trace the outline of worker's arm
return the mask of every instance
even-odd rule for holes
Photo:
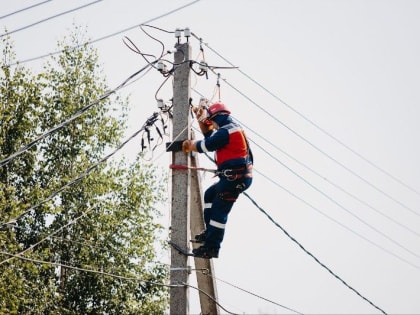
[[[227,130],[223,128],[214,133],[209,132],[204,135],[206,137],[202,140],[185,140],[183,143],[183,151],[187,153],[193,151],[201,153],[215,151],[227,144],[229,141],[229,134]]]

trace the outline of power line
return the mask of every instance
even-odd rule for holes
[[[213,297],[209,294],[203,290],[201,289],[186,283],[183,283],[183,285],[194,289],[205,295],[215,303],[226,312],[229,314],[234,315],[239,315],[241,314],[234,313],[229,311],[225,308]]]
[[[32,147],[38,142],[43,139],[59,130],[67,125],[82,115],[92,107],[96,105],[101,101],[107,98],[114,93],[125,86],[128,82],[140,73],[146,69],[150,66],[150,63],[133,74],[129,77],[117,87],[101,95],[98,99],[77,111],[74,115],[36,138],[23,147],[21,149],[0,161],[0,167],[5,165],[15,158],[27,151]],[[153,61],[157,63],[157,60]]]
[[[44,261],[42,260],[25,257],[18,254],[14,254],[2,251],[0,251],[0,254],[8,256],[12,258],[16,258],[27,261],[40,264],[46,264],[46,265],[62,267],[73,270],[84,272],[92,273],[101,275],[122,280],[134,281],[138,281],[158,286],[171,287],[182,287],[185,285],[173,284],[168,284],[158,283],[142,279],[135,276],[124,276],[115,274],[101,270],[97,270],[78,267],[70,265],[57,262]]]
[[[338,280],[364,300],[378,310],[384,314],[386,314],[386,312],[356,290],[324,264],[293,237],[278,223],[262,208],[258,205],[256,201],[252,198],[250,196],[247,192],[244,192],[244,195],[275,225],[291,240],[296,244],[308,255],[316,261],[319,265],[325,269]]]
[[[348,231],[362,239],[381,250],[407,264],[419,270],[420,270],[420,266],[413,263],[409,261],[394,253],[364,236],[330,216],[325,213],[305,200],[278,183],[269,177],[263,174],[254,168],[255,171],[271,182],[278,187],[285,191],[292,196],[303,203],[316,211],[328,219],[334,222]]]
[[[49,238],[53,236],[65,228],[73,224],[93,210],[92,206],[86,210],[79,216],[71,220],[66,224],[49,234],[36,243],[16,254],[10,254],[8,259],[1,261],[0,264],[1,265],[15,258],[23,257],[24,256],[21,256],[27,252],[31,251],[37,246],[42,243]]]
[[[97,3],[102,1],[104,0],[97,0],[92,2],[78,7],[58,14],[47,18],[36,22],[25,26],[0,35],[0,38],[29,28],[37,25],[50,20],[78,10],[82,9],[89,6]]]
[[[24,8],[10,13],[2,16],[0,16],[0,19],[2,19],[19,13],[33,8],[39,6],[48,2],[53,1],[51,0],[47,0]]]
[[[29,213],[29,212],[51,200],[60,193],[66,189],[79,182],[87,176],[101,164],[105,162],[119,151],[128,143],[135,138],[138,134],[144,130],[148,123],[148,120],[140,129],[135,132],[118,146],[115,150],[105,156],[95,163],[89,167],[81,174],[75,178],[71,180],[49,196],[37,204],[31,207],[18,216],[13,219],[9,220],[8,222],[2,223],[0,225],[6,225],[11,224],[23,216]]]
[[[44,264],[57,266],[80,271],[95,273],[120,279],[124,280],[143,281],[143,280],[133,277],[120,276],[109,272],[100,271],[96,270],[77,267],[71,266],[66,263],[62,261],[60,263],[56,262],[51,262],[34,259],[29,258],[6,252],[0,251],[0,255],[1,254],[31,262]],[[214,278],[218,281],[222,282],[232,287],[263,300],[280,307],[298,314],[303,314],[293,309],[288,307],[245,289],[238,286],[227,281],[213,276],[209,274],[207,269],[202,269],[203,274],[210,276]],[[73,243],[83,245],[88,247],[94,249],[102,251],[108,251],[116,253],[119,253],[119,251],[115,249],[115,250],[89,244],[87,243],[92,241],[86,239],[76,240],[68,239],[56,236],[50,236],[50,238],[54,238],[61,241]],[[156,264],[165,265],[169,267],[171,266],[166,263],[158,262],[153,262]],[[188,271],[197,270],[199,269],[196,269],[189,268]],[[177,268],[169,268],[172,270],[180,270]],[[24,228],[16,227],[14,227],[22,229]],[[223,308],[219,303],[218,305]],[[213,300],[217,303],[219,302]]]
[[[221,279],[216,277],[212,276],[214,278],[218,281],[222,282],[232,287],[251,295],[275,305],[292,312],[298,314],[302,314],[302,313],[283,305],[268,299],[263,297],[248,290],[242,288],[238,286]]]
[[[370,204],[344,189],[344,188],[335,183],[331,181],[327,178],[307,165],[297,159],[279,147],[271,141],[266,137],[264,137],[257,132],[246,125],[236,118],[235,119],[239,122],[245,127],[256,135],[261,139],[265,141],[276,149],[281,152],[294,161],[330,184],[334,187],[366,206],[387,219],[403,228],[407,231],[410,232],[420,238],[420,233],[410,228],[406,225],[389,216],[381,211],[374,207]],[[277,161],[277,159],[275,156],[268,153],[273,159]]]
[[[254,144],[277,162],[311,187],[320,193],[325,197],[332,202],[337,205],[359,221],[398,246],[416,257],[420,258],[420,255],[414,252],[408,248],[393,239],[387,235],[377,228],[368,223],[358,216],[353,213],[337,201],[319,189],[293,170],[288,166],[282,162],[275,156],[269,152],[257,143],[251,140]],[[395,220],[376,209],[370,206],[374,210],[380,214],[384,216],[393,222],[397,224],[418,236],[420,236],[419,234],[411,229]],[[293,159],[298,162],[298,161],[282,150],[281,150],[271,142],[254,131],[255,130],[250,129],[250,130],[271,144],[285,154]],[[325,177],[309,168],[309,167],[303,164],[307,168],[325,180]],[[362,202],[360,199],[355,196],[348,193],[349,194],[358,200]],[[240,123],[245,127],[249,130],[249,128],[244,124]],[[381,246],[374,244],[375,246],[379,246],[379,248],[383,249]],[[199,91],[194,90],[199,94]],[[239,119],[234,118],[239,122]],[[341,189],[342,190],[347,193],[345,190]]]
[[[364,236],[330,216],[311,204],[301,197],[297,195],[275,181],[270,177],[265,175],[254,168],[254,171],[258,173],[275,185],[306,205],[313,209],[319,213],[323,216],[337,224],[353,234],[364,240],[374,246],[390,255],[411,266],[419,270],[420,270],[420,266],[413,263],[409,261],[394,253]],[[205,154],[208,159],[214,162],[214,160],[206,154]]]
[[[156,17],[152,18],[141,23],[124,29],[104,36],[91,41],[88,41],[82,44],[71,47],[74,49],[81,47],[85,45],[89,45],[115,36],[133,29],[138,27],[152,22],[162,18],[170,15],[185,8],[194,4],[201,0],[195,0],[191,2],[177,8],[169,11]],[[39,56],[27,59],[13,63],[9,64],[9,66],[26,63],[51,56],[56,55],[63,52],[65,50],[57,51]]]
[[[291,132],[296,136],[325,156],[362,181],[377,191],[407,210],[408,210],[415,215],[420,217],[419,213],[395,198],[366,179],[352,170],[324,151],[308,140],[297,132],[292,128],[277,118],[272,115],[265,109],[237,88],[230,83],[225,79],[223,79],[224,82],[258,108],[269,116],[274,120]]]
[[[420,196],[420,192],[416,190],[393,175],[376,164],[369,160],[337,138],[301,113],[265,87],[257,81],[243,71],[239,67],[238,70],[239,72],[258,86],[279,101],[306,121],[313,126],[332,139],[357,156],[366,162],[373,167],[389,177],[401,185],[415,193]],[[229,64],[233,66],[235,65],[228,60],[228,59],[224,57],[214,49],[210,47],[207,43],[204,43],[207,48],[208,48],[218,56]],[[202,39],[192,32],[191,34],[198,40],[202,43]]]
[[[377,228],[363,220],[363,219],[345,207],[334,199],[318,188],[285,164],[271,154],[261,146],[254,142],[252,142],[267,154],[274,159],[290,172],[322,195],[326,198],[345,211],[359,221],[368,227],[387,239],[396,245],[410,253],[420,259],[420,255],[414,252],[390,237]]]

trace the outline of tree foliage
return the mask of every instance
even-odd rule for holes
[[[165,188],[162,184],[164,175],[155,168],[143,164],[140,157],[129,163],[124,160],[99,164],[86,177],[79,177],[120,142],[124,133],[128,101],[114,97],[101,100],[75,120],[52,133],[0,168],[0,249],[0,314],[163,314],[167,304],[167,290],[163,284],[167,278],[167,271],[162,264],[152,262],[156,259],[156,239],[161,228],[155,221],[159,213],[157,206],[164,200]],[[45,134],[86,106],[95,102],[108,90],[98,62],[97,52],[88,45],[77,45],[81,41],[77,28],[67,41],[58,44],[63,53],[50,59],[41,73],[34,75],[21,66],[8,66],[15,59],[10,39],[3,39],[3,58],[0,76],[0,160],[9,157],[41,134]],[[62,191],[61,188],[77,178],[76,182]]]

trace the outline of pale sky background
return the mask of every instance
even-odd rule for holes
[[[265,90],[237,70],[221,70],[221,98],[244,125],[253,147],[256,174],[249,195],[304,247],[352,287],[389,314],[420,314],[420,154],[418,138],[420,109],[420,1],[393,0],[316,0],[310,1],[276,0],[201,0],[179,11],[149,23],[168,31],[188,27],[208,45],[265,88]],[[303,314],[376,314],[381,313],[336,279],[293,242],[245,197],[241,196],[231,213],[219,259],[214,260],[216,277]],[[69,34],[73,23],[87,27],[88,36],[94,40],[143,23],[192,2],[184,0],[163,1],[105,0],[88,7],[50,20],[12,34],[18,60],[25,60],[56,51],[56,42]],[[137,28],[95,43],[110,87],[115,87],[146,63],[129,49],[121,41],[127,35],[143,52],[158,55],[161,46]],[[156,110],[155,93],[164,78],[154,69],[143,78],[120,91],[121,96],[130,96],[130,135]],[[290,314],[291,311],[217,281],[219,303],[230,312],[242,314]],[[12,31],[90,2],[54,0],[30,10],[0,19],[1,27]],[[216,76],[211,73],[208,78],[193,76],[192,83],[199,92],[211,98],[216,84]],[[0,17],[39,2],[2,0]],[[167,49],[172,49],[175,43],[174,35],[150,29],[151,34],[162,41]],[[211,65],[226,66],[230,65],[204,45],[206,61]],[[167,169],[170,158],[162,146],[155,152],[153,162]],[[190,290],[191,314],[199,314],[198,294]],[[23,63],[36,74],[46,59]],[[139,151],[139,138],[123,149],[127,155]],[[169,81],[158,95],[165,100],[173,97]],[[192,56],[201,60],[198,41],[191,38]],[[365,158],[361,158],[324,133],[320,128]],[[203,181],[204,189],[213,181],[210,174]],[[404,183],[403,185],[382,172],[378,167]],[[210,166],[205,157],[200,157],[200,164]],[[192,92],[193,101],[198,102],[200,96]]]

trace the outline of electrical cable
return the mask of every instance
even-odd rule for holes
[[[331,181],[327,178],[304,163],[295,158],[291,155],[279,147],[267,138],[262,136],[254,130],[249,127],[236,118],[235,118],[241,125],[252,132],[256,135],[261,139],[265,141],[279,151],[303,167],[319,177],[327,182],[331,185],[354,199],[360,203],[371,209],[380,215],[386,218],[390,221],[398,225],[407,231],[410,232],[420,238],[420,233],[410,228],[406,225],[389,216],[373,206],[355,195],[351,193],[339,185]],[[276,161],[279,160],[275,156],[267,152],[266,153]],[[262,150],[267,151],[257,144],[255,145],[259,146]]]
[[[399,256],[379,245],[371,241],[365,237],[349,228],[338,221],[327,215],[304,200],[296,195],[292,193],[277,183],[274,183],[284,190],[296,198],[300,200],[324,216],[343,227],[352,233],[363,239],[378,248],[393,256],[417,269],[420,269],[420,267]],[[418,255],[397,242],[390,240],[392,241],[412,254],[418,257]],[[366,224],[382,235],[389,239],[389,237],[385,235],[377,229],[368,224],[362,220]],[[268,154],[274,159],[283,165],[280,161],[260,146],[259,147]],[[206,156],[210,159],[212,158]],[[285,167],[289,169],[286,165]],[[330,197],[327,198],[331,199]]]
[[[232,287],[251,295],[275,305],[280,307],[284,309],[292,312],[298,314],[304,314],[288,307],[273,301],[263,297],[248,290],[241,288],[238,286],[221,279],[211,275],[210,276],[216,280],[224,283]]]
[[[407,231],[410,232],[420,238],[420,233],[410,228],[406,225],[387,215],[381,211],[377,209],[365,201],[352,194],[337,184],[327,179],[326,177],[312,169],[312,168],[302,162],[301,162],[280,148],[266,137],[264,137],[254,130],[250,128],[250,127],[243,123],[235,117],[233,118],[243,126],[268,143],[291,159],[311,172],[326,181],[333,186],[346,194],[374,211],[394,223],[398,225]],[[272,158],[277,162],[282,165],[284,164],[278,160],[278,158],[268,152],[261,146],[254,142],[254,143],[264,151]],[[203,97],[203,95],[196,90],[194,88],[193,91]]]
[[[296,199],[300,201],[320,214],[331,221],[337,224],[346,230],[362,239],[367,242],[386,253],[411,266],[416,269],[420,270],[420,266],[413,263],[378,244],[359,233],[353,230],[349,227],[325,213],[305,200],[289,190],[275,181],[270,177],[265,175],[260,172],[254,167],[252,170],[259,174],[272,183],[283,190]],[[213,162],[215,161],[209,156],[205,154],[206,157]]]
[[[31,251],[37,246],[49,238],[53,236],[65,228],[73,224],[93,210],[94,209],[90,206],[87,210],[83,211],[81,215],[71,220],[66,224],[49,234],[36,243],[16,254],[9,254],[9,258],[0,262],[0,266],[1,265],[12,260],[12,259],[20,257],[27,252]]]
[[[350,147],[327,131],[311,120],[284,101],[257,81],[240,69],[238,68],[239,72],[258,86],[273,97],[306,121],[313,126],[332,139],[351,152],[366,162],[370,165],[398,183],[408,189],[420,196],[420,192],[416,190],[409,185],[405,183],[389,172],[380,167]],[[233,66],[235,65],[231,62],[206,43],[204,43],[209,49],[223,60],[229,64]],[[194,37],[202,43],[202,39],[192,32],[191,33],[193,37]]]
[[[305,248],[294,238],[280,225],[263,209],[244,191],[244,194],[261,212],[267,216],[269,220],[273,223],[285,233],[287,237],[299,246],[303,251],[317,262],[321,266],[347,287],[355,293],[364,300],[380,311],[384,314],[387,314],[383,310],[368,299],[351,286],[345,281],[336,274]],[[363,238],[371,243],[373,243],[367,239],[363,237]],[[205,155],[211,159],[207,154]],[[344,226],[341,223],[339,224]],[[334,221],[338,223],[338,221]],[[298,198],[301,200],[303,199]],[[388,252],[390,251],[385,250]]]
[[[140,25],[140,28],[147,36],[156,41],[162,46],[162,50],[160,56],[160,58],[162,58],[164,54],[165,48],[165,46],[163,42],[156,38],[151,35],[145,31],[142,25]]]
[[[123,39],[123,43],[131,50],[136,53],[141,55],[145,60],[148,64],[150,62],[144,57],[147,56],[152,57],[156,59],[159,59],[154,56],[155,55],[141,53],[140,49],[131,41],[131,39],[126,36],[124,36]],[[126,43],[124,39],[128,40],[133,47],[132,47]]]
[[[141,23],[124,29],[104,36],[91,41],[88,41],[79,45],[76,45],[70,48],[75,49],[81,47],[85,45],[89,45],[115,36],[131,30],[140,26],[157,20],[170,15],[185,8],[194,4],[201,0],[195,0],[175,9],[169,11],[156,17],[152,18]],[[45,58],[51,56],[56,55],[65,51],[66,50],[62,50],[54,52],[35,57],[9,64],[8,66],[16,65],[17,64],[21,64]]]
[[[92,107],[108,97],[123,87],[132,79],[151,65],[148,64],[142,68],[138,71],[134,73],[129,77],[125,81],[115,88],[101,95],[98,99],[79,110],[73,115],[69,118],[38,137],[33,140],[16,152],[5,158],[0,161],[0,167],[5,165],[18,156],[27,151],[36,144],[36,143],[64,127],[79,117]],[[157,62],[158,60],[153,61]]]
[[[213,297],[208,293],[201,289],[186,283],[183,283],[183,284],[185,287],[189,287],[194,289],[205,295],[215,303],[223,310],[229,314],[234,315],[239,315],[241,314],[234,313],[229,311],[225,308]]]
[[[384,233],[382,231],[370,224],[365,221],[360,217],[345,207],[337,201],[318,188],[285,164],[271,154],[265,149],[261,146],[255,142],[252,142],[263,151],[274,159],[281,165],[290,172],[312,188],[323,196],[342,209],[357,220],[396,245],[411,254],[420,259],[420,255],[409,249]]]
[[[420,213],[406,205],[372,183],[346,166],[342,163],[321,149],[301,135],[293,129],[277,118],[272,115],[265,109],[241,91],[235,87],[225,79],[223,79],[224,82],[254,105],[265,113],[296,136],[302,140],[316,150],[356,177],[360,180],[391,200],[405,209],[409,211],[415,215],[420,217]]]
[[[12,34],[29,28],[37,25],[50,20],[54,18],[59,17],[72,12],[79,10],[97,3],[102,1],[104,0],[97,0],[95,1],[94,1],[84,5],[78,7],[64,12],[58,14],[47,18],[36,22],[17,29],[4,33],[6,34],[1,34],[0,37],[1,38]]]
[[[4,223],[0,223],[0,226],[5,225],[12,224],[23,216],[29,213],[29,212],[51,200],[57,195],[66,189],[77,183],[87,176],[101,164],[105,162],[119,151],[128,143],[136,137],[140,132],[144,130],[144,129],[147,124],[147,121],[140,129],[135,132],[118,146],[115,150],[105,156],[95,163],[89,167],[81,174],[77,177],[71,180],[56,191],[54,192],[48,197],[37,204],[31,207],[15,218]]]
[[[69,265],[56,262],[45,261],[37,259],[30,258],[9,253],[0,250],[0,254],[27,261],[40,264],[44,264],[53,266],[62,267],[69,269],[78,271],[91,273],[98,274],[122,280],[137,281],[157,286],[162,286],[171,288],[172,287],[184,287],[184,285],[171,284],[167,284],[159,283],[142,279],[134,276],[131,277],[118,275],[107,272],[100,270],[88,269]]]
[[[361,298],[367,302],[375,308],[384,314],[388,314],[384,310],[372,302],[351,286],[345,281],[335,273],[310,252],[300,243],[292,236],[278,223],[262,208],[256,202],[247,192],[242,192],[267,218],[282,231],[285,235],[302,249],[305,253],[316,261],[319,265],[325,269],[338,280],[344,284],[348,288],[355,293]]]
[[[369,243],[379,249],[388,254],[409,265],[416,269],[420,270],[420,266],[413,263],[407,260],[387,249],[371,240],[359,233],[353,230],[322,211],[305,200],[278,183],[269,177],[263,174],[254,168],[253,170],[271,182],[275,185],[283,190],[295,198],[316,211],[326,218],[334,222],[348,231]]]
[[[53,1],[51,0],[46,0],[39,3],[34,4],[30,6],[26,7],[2,16],[0,16],[0,19],[6,18],[8,17],[22,12],[33,8],[39,6],[48,2]]]

